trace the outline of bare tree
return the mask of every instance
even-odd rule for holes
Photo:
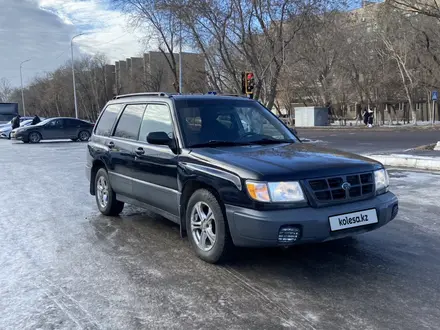
[[[10,98],[13,91],[13,89],[8,79],[4,78],[0,78],[0,102],[8,102]]]
[[[388,4],[396,8],[397,9],[406,11],[409,13],[414,13],[436,18],[440,20],[440,3],[436,0],[388,0]]]
[[[32,82],[26,88],[26,105],[27,111],[31,114],[37,114],[44,117],[59,116],[65,116],[69,117],[74,115],[73,89],[70,63],[67,63],[54,71],[44,74],[34,78]],[[105,66],[107,61],[105,57],[99,54],[94,56],[85,56],[75,62],[78,104],[80,117],[91,120],[95,120],[101,109],[112,95],[108,95],[109,89],[105,77]],[[20,90],[16,89],[11,94],[10,100],[20,103],[21,97]]]
[[[405,16],[389,7],[385,7],[378,18],[378,27],[377,32],[385,48],[378,49],[379,53],[387,57],[396,64],[397,68],[409,107],[411,113],[412,123],[417,124],[417,114],[414,103],[414,94],[416,87],[416,79],[415,72],[417,68],[415,61],[414,48],[417,38],[417,33],[411,28],[410,17]]]
[[[180,41],[180,36],[179,32],[181,23],[176,16],[164,2],[152,0],[110,0],[113,4],[131,15],[131,24],[138,29],[143,29],[148,37],[145,40],[149,43],[157,44],[158,49],[164,56],[174,79],[173,85],[176,91],[179,92],[178,58],[175,53],[175,49]]]

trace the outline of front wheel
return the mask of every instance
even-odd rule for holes
[[[188,203],[186,213],[186,226],[188,233],[188,237],[192,246],[198,257],[207,262],[212,263],[219,263],[227,258],[232,247],[232,241],[229,232],[227,222],[219,202],[211,192],[205,189],[199,189],[191,197]]]
[[[28,141],[31,143],[39,143],[41,140],[41,135],[37,132],[32,132],[29,134]]]
[[[109,216],[115,216],[119,215],[122,211],[124,207],[124,203],[117,200],[116,195],[111,186],[108,175],[107,171],[103,168],[98,170],[95,179],[95,196],[98,208],[102,214]]]

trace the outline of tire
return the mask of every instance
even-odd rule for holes
[[[78,139],[83,142],[84,142],[88,141],[90,137],[90,133],[88,131],[84,130],[82,131],[80,131],[78,135]]]
[[[41,134],[37,132],[31,132],[28,137],[28,141],[31,143],[38,143],[40,142],[42,137],[41,138]]]
[[[11,133],[9,133],[8,138],[8,140],[11,140]]]
[[[187,204],[186,211],[186,225],[188,238],[193,249],[199,258],[209,263],[218,263],[227,259],[233,247],[228,225],[222,209],[219,202],[211,192],[205,189],[200,189],[193,193]],[[199,211],[206,220],[202,221],[200,220]],[[209,209],[212,213],[212,216],[209,216]]]
[[[109,179],[107,171],[103,168],[98,170],[95,179],[95,197],[98,208],[101,213],[108,216],[115,216],[119,215],[122,211],[124,207],[124,203],[117,200],[115,192],[112,189]]]

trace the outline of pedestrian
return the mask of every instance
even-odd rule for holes
[[[368,110],[368,126],[370,129],[373,125],[374,114],[373,110],[369,109]]]
[[[363,115],[362,113],[363,119],[363,121],[366,126],[368,125],[369,114],[366,107],[365,109],[364,107]]]
[[[31,123],[31,125],[35,125],[41,122],[41,120],[38,115],[35,115]]]
[[[18,114],[17,116],[12,119],[12,129],[15,129],[20,127],[20,120],[21,116]]]

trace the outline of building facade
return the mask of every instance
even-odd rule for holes
[[[144,53],[143,57],[133,57],[123,60],[115,62],[114,69],[114,80],[113,93],[114,95],[130,93],[147,92],[161,92],[176,93],[179,88],[179,54],[173,54],[173,56],[159,52]],[[207,85],[205,67],[205,60],[203,56],[199,54],[189,53],[182,53],[182,75],[183,79],[182,90],[183,93],[205,93]]]

